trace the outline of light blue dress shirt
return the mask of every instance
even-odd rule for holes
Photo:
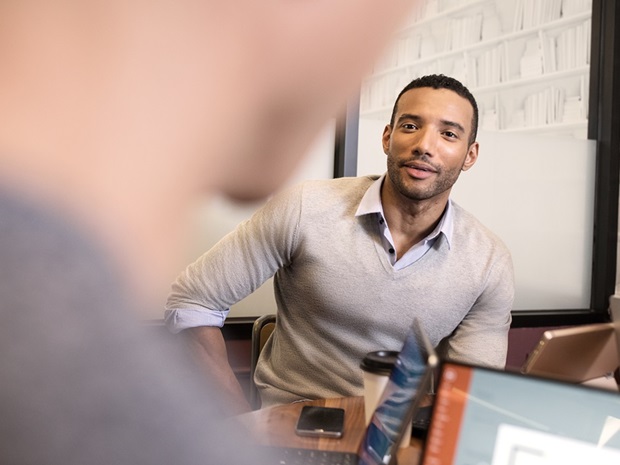
[[[446,237],[449,247],[453,229],[453,216],[450,199],[438,224],[432,232],[425,238],[410,248],[401,258],[397,260],[396,252],[393,239],[390,232],[389,227],[385,218],[381,201],[381,188],[386,175],[384,173],[380,178],[375,181],[365,193],[356,212],[355,216],[370,215],[376,215],[378,225],[383,246],[394,269],[401,270],[417,261],[426,253],[430,250],[441,233]]]

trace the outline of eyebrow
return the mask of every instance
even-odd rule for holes
[[[418,115],[405,113],[400,115],[397,121],[399,123],[404,120],[421,121],[423,118]],[[441,120],[442,125],[457,129],[464,133],[465,133],[465,128],[460,124],[456,122],[447,120]]]

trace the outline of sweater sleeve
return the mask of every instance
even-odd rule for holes
[[[183,271],[173,284],[166,305],[165,319],[167,327],[174,333],[187,328],[199,326],[222,326],[231,306],[249,295],[280,269],[290,264],[296,246],[303,188],[302,184],[274,197],[248,220],[242,223]]]
[[[449,359],[480,365],[503,369],[505,367],[508,345],[508,332],[510,328],[512,307],[514,299],[514,274],[512,260],[508,250],[501,246],[495,255],[495,259],[490,265],[486,283],[480,295],[470,310],[451,336],[445,341],[442,350],[445,356]]]

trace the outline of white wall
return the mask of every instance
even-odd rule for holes
[[[516,310],[589,308],[592,246],[593,218],[595,154],[595,142],[564,137],[537,136],[482,131],[479,135],[480,147],[479,160],[471,170],[462,174],[453,191],[453,198],[502,238],[512,252],[516,277]],[[375,120],[361,119],[358,161],[358,174],[381,173],[387,168],[380,142],[384,124]]]

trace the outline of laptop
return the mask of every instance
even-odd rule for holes
[[[272,462],[281,465],[296,464],[331,463],[365,465],[392,465],[396,463],[396,454],[404,434],[431,388],[434,373],[438,366],[438,358],[429,340],[419,322],[415,319],[407,336],[377,407],[366,430],[357,454],[331,451],[321,451],[306,449],[270,447],[268,453]]]
[[[563,328],[545,331],[537,345],[520,368],[523,373],[550,377],[569,382],[580,383],[597,378],[603,377],[613,372],[618,366],[618,351],[614,323],[600,323]]]
[[[620,393],[551,379],[445,361],[440,373],[432,418],[423,454],[421,465],[469,465],[473,464],[504,465],[532,464],[545,465],[587,464],[608,465],[620,463]]]

